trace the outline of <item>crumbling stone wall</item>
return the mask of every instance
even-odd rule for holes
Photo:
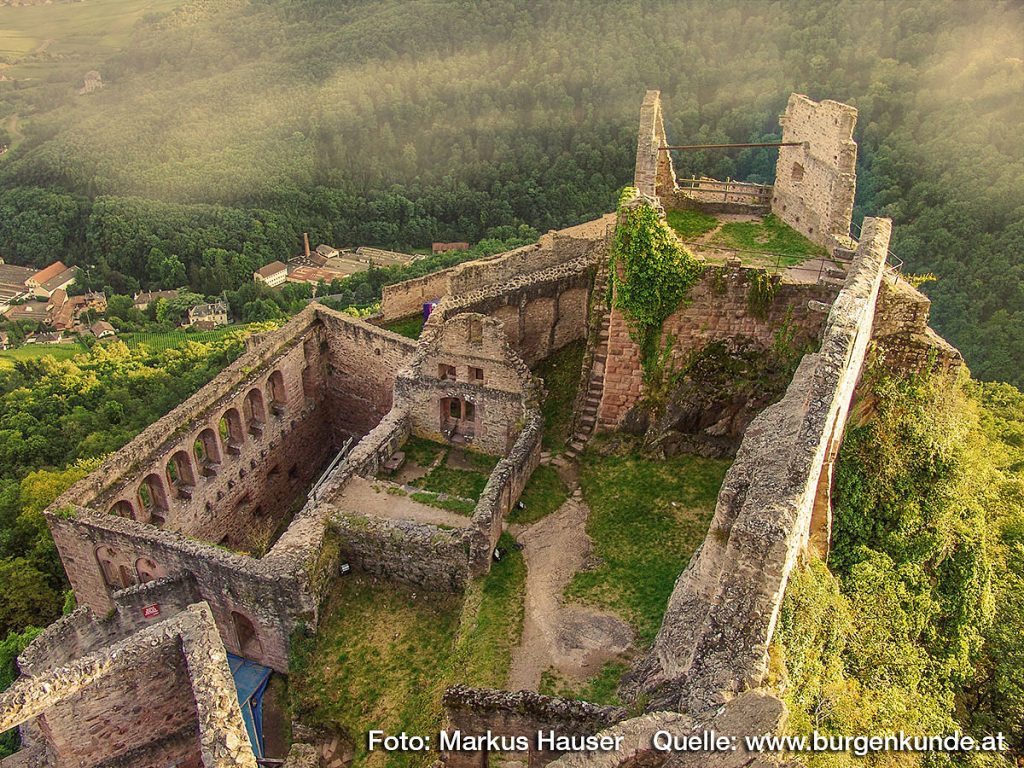
[[[831,251],[848,244],[856,184],[856,144],[852,138],[858,111],[853,107],[830,100],[816,102],[801,94],[792,94],[780,120],[783,130],[782,142],[802,142],[802,146],[781,147],[778,156],[772,202],[772,212],[800,233]]]
[[[441,592],[461,592],[469,576],[468,529],[454,530],[431,524],[337,513],[333,519],[330,533],[339,543],[340,559],[358,570],[381,578],[397,580]]]
[[[660,95],[659,90],[647,90],[641,108],[633,186],[641,193],[650,197],[656,197],[663,193],[672,192],[676,186],[676,179],[670,153],[659,148],[667,145]]]
[[[649,708],[699,713],[721,705],[741,691],[762,684],[767,671],[768,649],[789,575],[800,552],[810,545],[816,522],[827,529],[828,521],[814,520],[815,501],[831,482],[826,464],[841,439],[850,403],[868,347],[891,229],[889,220],[869,218],[845,283],[830,310],[820,352],[805,355],[783,399],[765,410],[749,427],[735,461],[726,476],[707,538],[678,580],[652,650],[634,670],[625,691],[649,696]]]
[[[258,560],[194,541],[180,534],[140,525],[136,522],[79,508],[73,516],[48,512],[48,522],[67,574],[80,604],[89,607],[96,615],[104,615],[116,606],[97,560],[97,551],[104,546],[130,561],[147,558],[161,565],[170,574],[191,574],[201,597],[208,602],[225,646],[231,651],[283,672],[288,670],[288,644],[291,633],[299,621],[314,622],[316,615],[316,597],[308,592],[305,583],[305,556],[297,555],[298,563],[278,556]],[[241,647],[236,615],[251,623],[259,640],[259,649]]]
[[[0,696],[0,731],[26,722],[43,742],[35,744],[37,752],[44,752],[48,765],[88,768],[96,766],[178,764],[224,768],[255,768],[256,764],[243,724],[227,659],[208,607],[198,603],[170,620],[146,628],[126,639],[97,650],[69,664],[50,669],[37,676],[23,676]]]
[[[393,383],[398,370],[408,363],[417,350],[417,342],[321,306],[317,311],[324,327],[324,336],[327,343],[327,408],[333,422],[337,440],[350,435],[365,435],[391,410]]]
[[[18,667],[25,674],[36,676],[53,667],[68,663],[101,647],[123,639],[140,629],[157,622],[172,618],[201,599],[192,578],[188,576],[164,578],[113,593],[114,610],[104,616],[97,616],[88,606],[82,606],[48,626],[18,657]],[[156,605],[160,613],[153,615],[143,609]]]
[[[747,268],[709,267],[690,291],[686,299],[662,324],[663,338],[673,337],[672,364],[677,368],[684,364],[688,355],[714,341],[736,338],[748,339],[769,350],[780,333],[792,331],[792,344],[797,348],[818,342],[825,323],[827,307],[838,293],[839,287],[830,283],[808,284],[783,282],[778,284],[770,303],[763,307],[751,304],[752,279],[761,271]],[[617,430],[626,415],[637,405],[643,394],[643,374],[639,348],[630,337],[627,320],[620,310],[613,308],[610,314],[609,333],[602,399],[598,412],[598,428],[604,430]]]
[[[955,369],[963,366],[963,359],[959,351],[936,333],[927,325],[930,312],[930,300],[914,287],[894,274],[889,274],[883,282],[875,314],[872,340],[886,368],[909,372]]]
[[[465,263],[448,271],[444,293],[427,324],[436,323],[461,312],[474,312],[491,316],[500,321],[511,344],[526,362],[532,365],[571,342],[585,337],[588,317],[588,300],[596,264],[608,258],[614,213],[597,220],[546,234],[539,243],[496,256]],[[386,292],[381,311],[384,320],[392,319],[409,309],[396,298],[392,305]],[[404,283],[394,287],[396,291],[406,291]],[[408,285],[408,292],[415,293],[416,285]]]
[[[435,321],[424,331],[420,351],[410,365],[395,380],[395,399],[409,415],[414,434],[440,442],[457,439],[485,453],[502,456],[510,449],[524,421],[527,409],[536,407],[540,391],[525,364],[512,348],[497,321],[477,313],[457,314],[443,323]]]
[[[450,293],[449,280],[456,267],[451,268],[383,287],[381,305],[381,321],[387,323],[406,317],[416,315],[422,312],[424,304],[437,300]]]
[[[501,737],[526,737],[532,745],[539,730],[553,730],[563,736],[581,736],[592,735],[625,718],[627,711],[620,707],[594,705],[586,702],[546,696],[528,691],[514,692],[457,686],[447,689],[443,697],[446,726],[449,732],[457,729],[465,735],[481,735],[489,733]],[[489,754],[485,751],[446,751],[441,754],[441,762],[448,768],[487,768]],[[547,764],[562,753],[532,749],[527,752],[504,753],[513,759],[524,760],[529,768],[536,768]]]

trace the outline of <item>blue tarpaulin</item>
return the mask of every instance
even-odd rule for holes
[[[260,758],[264,757],[262,714],[263,695],[270,677],[272,670],[249,660],[229,653],[228,658],[235,684],[245,726],[256,757]]]

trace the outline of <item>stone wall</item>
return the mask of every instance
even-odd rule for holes
[[[37,676],[47,669],[68,663],[101,647],[122,640],[138,630],[154,623],[172,618],[201,599],[191,576],[160,579],[113,593],[114,610],[103,617],[98,616],[88,607],[82,606],[48,626],[18,657],[18,667],[25,674]],[[145,614],[143,608],[158,606],[159,613],[152,616]]]
[[[788,577],[801,551],[823,532],[826,547],[829,519],[815,519],[816,500],[828,490],[831,480],[829,462],[841,440],[851,399],[867,352],[891,229],[888,219],[867,219],[848,277],[829,314],[820,352],[805,355],[783,399],[762,412],[751,424],[723,484],[707,538],[677,582],[653,648],[632,673],[625,688],[627,694],[649,696],[649,708],[698,713],[717,707],[743,690],[761,685],[767,672],[768,651]]]
[[[412,431],[419,436],[439,442],[458,441],[490,455],[504,455],[509,451],[524,421],[527,409],[536,407],[539,396],[539,386],[522,360],[512,348],[497,320],[475,313],[459,313],[441,324],[440,317],[423,330],[420,352],[395,381],[395,401],[409,414]]]
[[[465,263],[446,272],[446,292],[428,321],[428,327],[458,313],[474,312],[491,316],[500,321],[513,347],[528,364],[532,365],[571,342],[585,337],[588,317],[588,298],[596,264],[608,257],[614,214],[597,220],[547,234],[536,244],[492,257]],[[398,302],[391,306],[386,293],[381,312],[384,322],[397,316],[408,307]],[[405,283],[395,286],[396,291],[405,291]],[[415,286],[408,286],[408,292],[415,292]]]
[[[799,347],[819,340],[826,318],[824,305],[830,304],[838,292],[839,286],[828,284],[778,283],[771,303],[764,307],[750,306],[751,282],[760,271],[746,268],[709,267],[691,289],[685,301],[663,324],[663,338],[673,337],[672,363],[677,367],[682,365],[689,354],[702,348],[712,341],[736,338],[748,339],[767,349],[775,343],[776,336],[787,325],[793,332],[793,344]],[[619,309],[610,312],[609,338],[602,399],[598,413],[598,427],[604,431],[618,428],[629,411],[636,406],[642,396],[643,374],[638,346],[631,340],[626,319]]]
[[[391,410],[393,384],[397,372],[410,361],[418,348],[415,341],[320,306],[317,313],[323,324],[328,347],[327,382],[327,408],[338,436],[365,435]]]
[[[778,156],[772,202],[772,212],[800,233],[831,251],[838,246],[845,246],[849,237],[856,183],[856,162],[857,146],[852,137],[858,111],[850,106],[829,100],[815,102],[802,94],[791,94],[785,112],[780,118],[784,142],[802,142],[802,146],[781,147]]]
[[[434,525],[405,520],[378,518],[337,512],[332,518],[329,535],[338,542],[340,561],[349,563],[354,569],[384,579],[393,579],[429,589],[444,592],[462,591],[469,577],[469,539],[472,531],[465,529],[449,529]]]
[[[533,745],[538,730],[553,730],[560,736],[581,736],[592,735],[625,718],[627,711],[619,707],[594,705],[586,702],[549,697],[528,691],[511,692],[491,689],[476,689],[463,686],[456,686],[446,690],[443,699],[445,727],[449,732],[459,730],[464,735],[492,735],[500,737],[524,737]],[[485,751],[446,751],[441,753],[441,762],[448,768],[487,768],[489,754]],[[531,749],[525,752],[517,751],[505,753],[509,758],[526,761],[528,768],[538,768],[559,756],[560,752]]]
[[[192,540],[180,534],[140,525],[132,521],[79,508],[73,516],[48,512],[48,522],[67,574],[80,604],[89,608],[97,615],[106,615],[116,604],[106,583],[97,560],[98,551],[129,563],[146,557],[171,575],[191,574],[200,597],[208,602],[225,646],[231,651],[283,672],[288,670],[288,640],[297,622],[315,623],[317,600],[305,587],[305,556],[297,555],[299,562],[269,557],[261,561]],[[252,625],[260,645],[244,649],[237,633],[245,621]]]
[[[383,287],[381,305],[381,322],[388,323],[401,318],[417,315],[422,312],[424,303],[438,300],[443,296],[450,293],[449,282],[452,273],[457,267],[444,270]]]
[[[165,622],[148,627],[128,638],[36,676],[22,677],[0,696],[0,731],[27,722],[42,736],[51,765],[81,768],[181,764],[189,766],[255,768],[256,764],[244,727],[227,659],[208,607],[198,604]]]
[[[474,511],[472,522],[477,535],[470,540],[470,571],[472,576],[478,576],[489,571],[493,551],[503,530],[503,521],[518,501],[526,484],[540,460],[543,419],[539,413],[533,412],[507,455],[498,462],[491,474]]]
[[[930,370],[946,370],[963,366],[963,360],[959,351],[927,326],[930,312],[930,300],[903,279],[890,272],[883,281],[875,314],[872,340],[883,364],[890,369],[909,372],[922,372]]]
[[[667,145],[660,95],[660,91],[648,90],[642,103],[638,133],[638,140],[633,185],[640,193],[652,198],[675,189],[675,175],[670,153],[658,149]]]

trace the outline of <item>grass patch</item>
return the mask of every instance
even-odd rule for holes
[[[449,511],[468,516],[472,515],[476,507],[476,503],[468,500],[456,498],[450,498],[440,499],[436,493],[424,492],[418,492],[410,495],[410,499],[417,502]]]
[[[666,213],[666,219],[669,226],[684,240],[690,240],[701,236],[715,229],[720,222],[715,216],[702,212],[690,210],[675,210]]]
[[[813,243],[801,234],[784,223],[776,216],[770,214],[760,222],[731,222],[724,224],[719,232],[712,238],[711,243],[739,249],[766,252],[783,256],[782,263],[785,267],[797,264],[808,258],[827,255],[824,248]]]
[[[422,314],[420,314],[392,322],[383,326],[387,330],[414,340],[418,340],[425,322]]]
[[[625,662],[609,661],[604,664],[598,674],[580,683],[566,681],[553,667],[542,674],[538,692],[544,695],[555,696],[570,699],[576,699],[604,705],[621,705],[617,690],[620,679],[630,666]]]
[[[568,496],[568,490],[562,482],[555,468],[547,465],[540,465],[535,469],[522,493],[521,500],[526,508],[520,509],[517,505],[511,512],[508,518],[508,522],[528,524],[539,520],[558,509]]]
[[[542,445],[545,450],[555,452],[564,450],[572,424],[572,410],[576,396],[585,348],[585,341],[579,340],[570,344],[538,363],[534,370],[536,375],[543,379],[547,393],[541,406],[544,422]]]
[[[424,734],[434,733],[441,727],[441,695],[447,686],[460,683],[476,686],[504,687],[514,647],[519,643],[523,620],[526,570],[522,555],[506,533],[499,542],[508,552],[487,575],[468,584],[463,600],[454,595],[423,594],[423,590],[355,575],[339,579],[332,590],[315,636],[301,634],[294,638],[289,686],[293,711],[304,724],[330,729],[348,737],[355,749],[354,765],[420,768],[434,761],[434,753],[375,753],[371,758],[365,747],[365,734],[370,728]]]
[[[705,536],[729,461],[683,455],[664,460],[651,460],[636,453],[602,456],[597,451],[604,441],[598,440],[581,456],[581,487],[592,511],[586,528],[594,544],[594,552],[603,562],[595,569],[577,573],[567,589],[567,595],[592,605],[617,612],[636,629],[641,645],[649,644],[655,636],[675,581]]]
[[[472,686],[502,688],[506,685],[513,650],[521,639],[524,610],[526,567],[521,551],[516,549],[514,538],[503,532],[498,545],[507,551],[500,562],[493,563],[489,574],[471,583],[467,591],[455,656],[456,682]]]
[[[434,759],[432,754],[375,753],[371,760],[366,750],[365,733],[372,728],[389,732],[429,733],[437,731],[442,717],[441,694],[451,681],[450,660],[459,623],[460,603],[456,596],[430,594],[394,582],[378,583],[357,574],[338,580],[327,603],[330,611],[323,616],[314,638],[303,637],[293,644],[296,650],[292,661],[290,685],[294,710],[302,721],[347,735],[354,747],[356,765],[425,766]]]
[[[433,469],[428,475],[411,482],[414,486],[438,493],[443,493],[468,499],[478,500],[488,480],[488,476],[479,472],[452,468],[443,464]]]
[[[466,463],[475,469],[481,472],[485,472],[488,476],[492,473],[500,458],[500,457],[469,450],[464,450],[461,455]],[[449,454],[449,464],[453,459]]]
[[[0,366],[5,364],[9,367],[13,367],[14,362],[27,360],[38,359],[45,357],[52,357],[57,360],[66,360],[89,351],[83,345],[68,343],[48,345],[27,345],[7,350],[0,351]]]
[[[412,435],[400,449],[406,454],[407,459],[412,461],[422,467],[430,467],[440,454],[447,451],[446,447],[438,443],[431,441]]]

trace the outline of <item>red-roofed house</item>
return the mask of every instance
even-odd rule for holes
[[[275,261],[264,266],[252,274],[256,283],[263,283],[270,287],[275,287],[281,285],[286,281],[288,274],[287,265],[279,261]]]
[[[68,286],[74,283],[77,273],[77,268],[69,267],[58,261],[37,272],[25,282],[26,287],[39,298],[47,299],[57,290],[66,290]]]

